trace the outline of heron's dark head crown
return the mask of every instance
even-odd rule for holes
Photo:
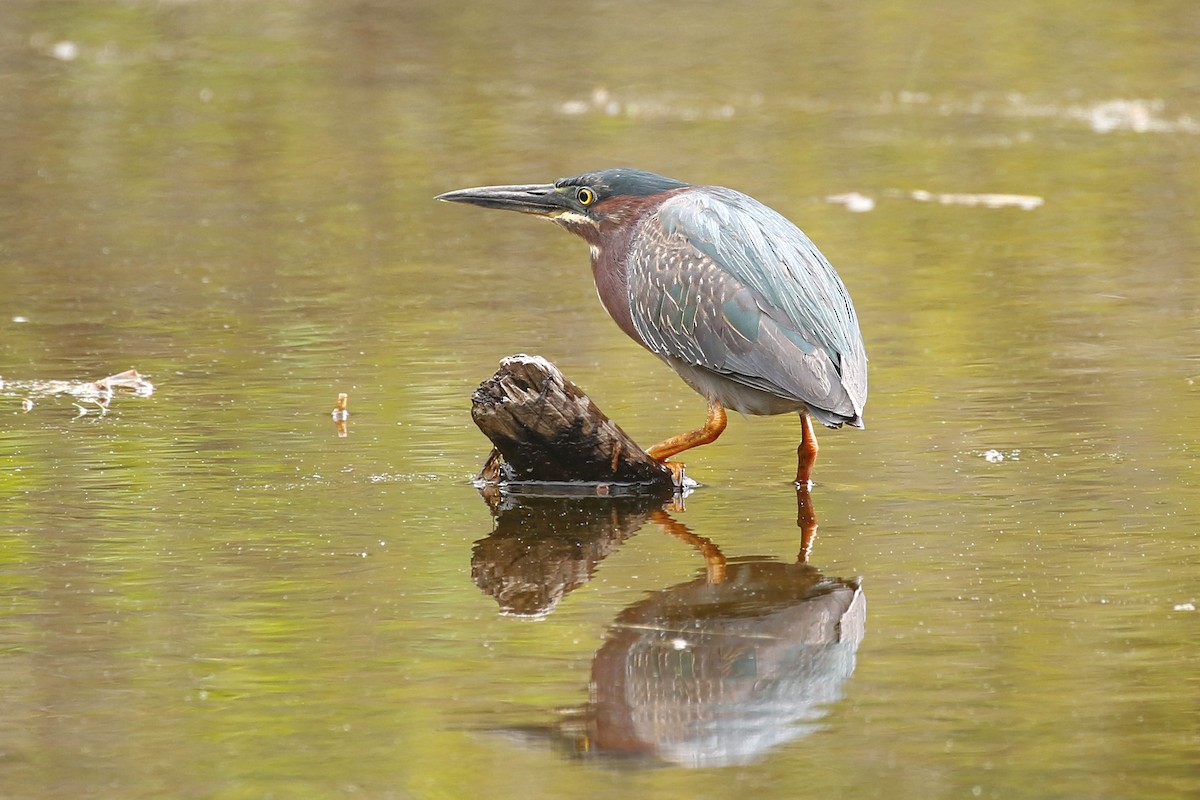
[[[579,190],[589,190],[595,194],[586,205],[598,204],[608,199],[624,197],[632,198],[653,196],[666,192],[687,187],[687,183],[642,170],[627,168],[614,168],[560,179],[555,184],[556,188],[575,188],[578,196]],[[589,200],[588,196],[584,194],[583,200]]]
[[[689,187],[687,183],[641,170],[629,168],[614,168],[560,179],[553,186],[569,213],[558,214],[554,220],[565,228],[581,236],[596,245],[605,232],[612,233],[628,230],[629,225],[654,206],[662,196]]]

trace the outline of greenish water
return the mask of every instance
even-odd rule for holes
[[[753,4],[537,3],[14,3],[0,5],[0,597],[0,798],[514,797],[1185,798],[1200,795],[1200,596],[1200,265],[1199,7],[1190,2]],[[680,511],[616,501],[512,501],[497,518],[470,482],[488,447],[469,419],[469,393],[511,352],[549,357],[644,444],[700,423],[704,402],[619,332],[596,302],[583,244],[543,223],[431,202],[436,193],[473,184],[535,182],[622,163],[749,192],[801,224],[835,264],[855,298],[872,364],[866,431],[825,432],[812,500],[821,525],[803,566],[794,473],[795,418],[735,419],[719,442],[689,457],[689,474],[703,484]],[[155,383],[152,397],[116,396],[106,412],[32,390],[30,381],[91,381],[132,367]],[[835,639],[817,622],[859,578],[859,599]],[[339,391],[351,395],[348,432],[340,438],[328,414]],[[713,545],[730,561],[726,583],[704,583]]]

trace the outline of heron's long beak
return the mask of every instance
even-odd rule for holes
[[[435,199],[451,202],[467,203],[483,207],[514,211],[542,216],[552,216],[567,210],[562,191],[552,184],[526,185],[492,186],[462,189],[440,194]]]

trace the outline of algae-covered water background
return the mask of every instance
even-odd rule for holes
[[[1188,2],[834,3],[34,2],[0,3],[0,764],[0,798],[497,797],[1188,798],[1200,793],[1200,597],[1200,265],[1200,7]],[[548,357],[643,445],[699,424],[705,402],[622,334],[597,304],[583,244],[542,222],[432,202],[435,193],[476,184],[537,182],[621,164],[746,191],[798,222],[837,267],[855,299],[871,361],[867,430],[824,431],[811,501],[820,525],[804,565],[793,477],[797,419],[733,417],[723,438],[687,459],[699,487],[680,507],[620,499],[508,498],[494,510],[471,483],[489,448],[469,417],[471,391],[513,352]],[[155,387],[149,397],[118,391],[106,409],[43,382],[88,382],[133,368]],[[340,438],[329,412],[339,391],[350,395],[348,433]],[[712,581],[714,547],[727,561],[724,582]]]

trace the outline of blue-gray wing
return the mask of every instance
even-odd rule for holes
[[[632,323],[650,350],[710,370],[738,383],[787,399],[804,401],[825,424],[860,424],[867,393],[866,357],[855,311],[845,288],[833,268],[807,236],[781,215],[743,194],[719,187],[698,187],[673,196],[640,223],[628,268]]]

